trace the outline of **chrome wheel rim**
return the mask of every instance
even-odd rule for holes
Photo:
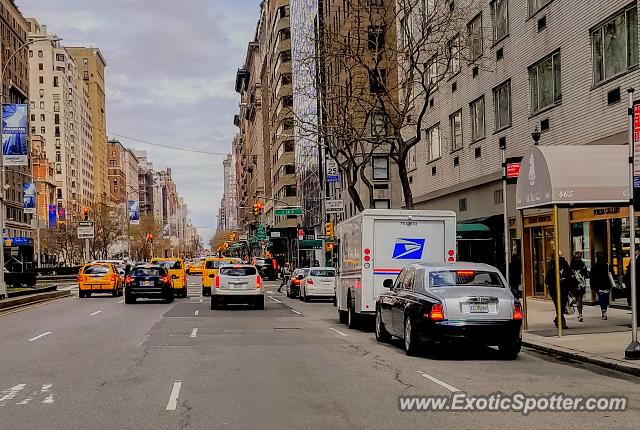
[[[407,318],[405,325],[405,346],[406,350],[409,350],[411,345],[410,339],[411,337],[411,325],[410,318]]]
[[[376,327],[375,325],[376,335],[378,337],[380,337],[381,329],[381,312],[378,310],[376,313]]]

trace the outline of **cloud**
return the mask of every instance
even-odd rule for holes
[[[170,0],[16,0],[24,15],[35,18],[64,40],[63,45],[99,47],[107,61],[106,79],[108,131],[163,144],[211,152],[228,153],[236,131],[231,119],[238,108],[239,96],[234,92],[235,70],[243,63],[247,44],[253,36],[259,11],[259,2],[255,0],[190,0],[178,2]],[[174,151],[123,139],[119,139],[127,146],[147,151],[156,168],[171,167],[179,191],[188,205],[191,217],[206,243],[215,229],[217,210],[222,194],[222,157]]]

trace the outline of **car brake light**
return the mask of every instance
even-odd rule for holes
[[[116,281],[117,277],[117,276],[116,274],[112,274],[111,277],[111,281]]]
[[[459,270],[456,272],[458,276],[465,277],[471,277],[475,276],[475,271],[473,270]]]
[[[272,260],[272,265],[275,270],[277,270],[278,266],[277,260],[273,259],[275,260]]]
[[[293,279],[293,284],[298,285],[300,284],[300,280],[298,279]]]
[[[518,304],[516,304],[514,308],[513,319],[516,320],[521,320],[523,319],[523,315],[521,306]]]
[[[217,275],[216,274],[215,281],[215,287],[218,288],[220,287],[220,277]]]
[[[161,281],[164,283],[169,284],[171,283],[171,277],[169,275],[165,275],[161,277]]]
[[[431,311],[429,314],[429,318],[434,321],[440,321],[444,320],[444,313],[443,308],[441,304],[434,304],[432,307]]]
[[[83,282],[84,280],[84,276],[81,274],[79,274],[77,278],[78,282]]]
[[[132,276],[128,275],[130,276],[126,276],[125,281],[125,283],[129,284],[132,283],[133,279]]]
[[[314,283],[312,279],[310,278],[308,279],[307,280],[307,284],[313,285]]]
[[[257,275],[256,280],[256,288],[261,288],[262,280],[261,276],[259,275]]]

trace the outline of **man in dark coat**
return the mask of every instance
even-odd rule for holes
[[[560,256],[559,258],[560,276],[560,303],[562,328],[566,330],[567,326],[564,314],[568,301],[569,295],[569,291],[571,287],[570,278],[572,278],[570,274],[570,268],[564,257]],[[545,278],[545,283],[546,283],[556,311],[556,318],[554,318],[554,325],[557,326],[557,315],[558,311],[557,306],[556,280],[555,259],[552,259]]]
[[[597,292],[598,299],[601,309],[603,320],[607,320],[607,314],[610,298],[610,294],[612,286],[609,275],[611,271],[610,265],[605,261],[603,252],[597,252],[596,257],[596,261],[590,271],[591,288]]]

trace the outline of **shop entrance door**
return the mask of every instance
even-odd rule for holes
[[[554,257],[553,252],[555,244],[554,232],[552,226],[547,226],[543,227],[531,227],[532,248],[533,296],[546,296],[545,276],[550,263]]]

